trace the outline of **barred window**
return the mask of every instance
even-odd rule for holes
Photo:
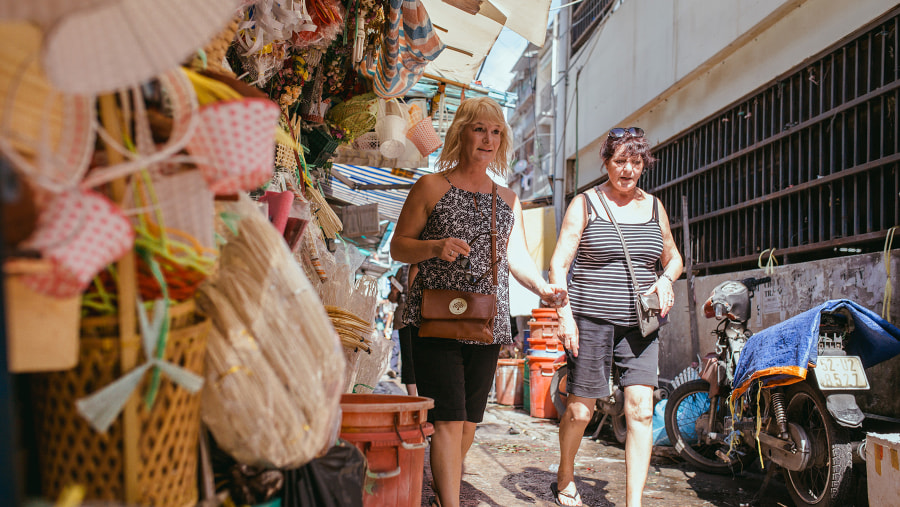
[[[776,248],[776,254],[797,261],[879,250],[890,227],[900,224],[900,149],[897,104],[900,93],[900,67],[898,63],[900,14],[896,11],[880,20],[767,85],[699,123],[695,127],[656,148],[657,167],[645,173],[643,186],[662,200],[670,216],[677,245],[683,247],[682,196],[686,196],[694,266],[710,273],[755,267],[759,254],[767,249]]]

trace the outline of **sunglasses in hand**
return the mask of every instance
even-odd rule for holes
[[[478,285],[484,278],[486,276],[491,273],[493,268],[500,259],[495,259],[484,273],[477,277],[472,270],[472,263],[468,256],[459,255],[456,260],[456,261],[465,272],[465,275],[467,282],[473,285]]]

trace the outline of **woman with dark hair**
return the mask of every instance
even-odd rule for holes
[[[431,444],[431,467],[438,504],[447,507],[458,506],[463,461],[474,439],[476,424],[481,422],[493,381],[501,345],[511,344],[508,282],[510,273],[524,286],[555,306],[564,302],[565,292],[561,287],[547,283],[527,252],[521,206],[516,194],[510,189],[496,186],[487,172],[504,175],[508,167],[512,136],[500,107],[494,100],[484,97],[463,100],[445,136],[445,145],[437,163],[439,172],[422,176],[413,186],[401,211],[391,244],[391,257],[402,262],[418,264],[419,271],[411,285],[404,320],[409,326],[413,347],[413,362],[419,395],[434,398],[434,408],[428,413],[435,430]],[[419,335],[423,289],[438,289],[497,294],[492,344]],[[496,195],[496,259],[491,256],[491,226],[494,191]],[[496,286],[491,275],[495,265],[498,273]]]
[[[574,480],[574,462],[585,428],[590,420],[597,399],[610,396],[608,379],[614,360],[621,373],[619,384],[625,392],[626,440],[626,506],[639,506],[649,466],[652,443],[653,392],[658,380],[658,332],[643,337],[638,324],[635,308],[637,294],[629,272],[621,240],[601,200],[605,199],[614,220],[618,223],[629,250],[633,269],[641,292],[658,294],[664,317],[674,305],[673,281],[681,275],[684,263],[673,240],[667,213],[659,200],[636,186],[641,174],[655,161],[651,155],[648,142],[640,128],[612,128],[603,144],[600,155],[608,173],[608,181],[575,197],[568,207],[551,262],[550,283],[566,285],[570,267],[574,263],[568,286],[569,303],[559,309],[559,335],[565,347],[567,358],[567,407],[559,422],[560,460],[556,483],[551,486],[558,504],[568,506],[582,505]],[[657,277],[656,263],[663,265],[663,272]]]

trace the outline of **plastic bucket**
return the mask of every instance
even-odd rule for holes
[[[523,407],[524,411],[530,413],[530,408],[531,404],[530,399],[530,370],[529,363],[527,355],[524,361],[523,380]]]
[[[556,308],[537,308],[532,310],[532,318],[538,321],[553,321],[558,320],[558,316]]]
[[[512,406],[522,406],[524,399],[524,359],[499,359],[495,377],[495,381],[497,400],[497,404]]]
[[[530,386],[530,408],[529,412],[532,417],[543,418],[557,418],[558,414],[550,396],[550,387],[553,376],[559,365],[554,363],[559,354],[551,356],[539,355],[532,355],[528,357]]]
[[[389,115],[384,118],[384,124],[385,136],[380,139],[379,151],[385,158],[396,159],[403,155],[406,148],[405,140],[405,136],[407,128],[407,123],[405,119],[399,116],[395,116]]]
[[[529,323],[530,336],[533,338],[540,337],[545,339],[550,338],[557,338],[558,334],[558,321],[551,321],[531,320]]]
[[[530,354],[545,352],[555,353],[563,351],[563,348],[559,340],[553,337],[548,337],[544,338],[529,338],[528,341],[529,346],[528,349]]]
[[[531,337],[527,339],[528,345],[529,355],[534,351],[546,351],[546,341],[541,337]]]
[[[396,395],[374,394],[343,394],[341,398],[342,419],[341,426],[341,433],[358,433],[391,432],[418,428],[427,421],[427,410],[433,408],[434,402],[431,398]]]
[[[424,466],[425,449],[428,445],[427,437],[433,433],[433,426],[426,422],[426,411],[434,406],[433,400],[425,397],[367,394],[344,394],[341,399],[342,417],[340,438],[352,443],[364,453],[367,461],[366,484],[362,505],[369,507],[385,506],[416,507],[420,506]]]

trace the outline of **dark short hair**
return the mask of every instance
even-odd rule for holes
[[[645,136],[637,137],[630,135],[617,138],[608,135],[602,146],[600,152],[601,159],[604,165],[609,162],[620,146],[625,146],[624,155],[629,158],[638,157],[642,159],[644,168],[650,168],[657,159],[651,155],[650,144]]]

